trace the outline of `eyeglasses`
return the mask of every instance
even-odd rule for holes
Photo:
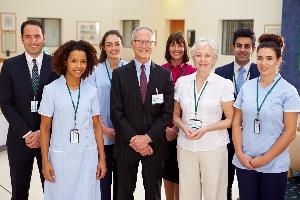
[[[139,45],[145,44],[146,46],[150,46],[156,41],[142,40],[133,40],[133,42]]]

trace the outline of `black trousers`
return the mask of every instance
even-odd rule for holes
[[[33,166],[34,160],[35,157],[37,160],[38,167],[39,169],[41,182],[43,187],[44,183],[44,179],[42,173],[42,161],[41,152],[40,148],[33,149],[25,147],[26,148],[14,148],[8,147],[7,150],[10,169],[10,173],[12,190],[12,196],[11,200],[28,200],[30,184]]]
[[[162,170],[163,172],[163,161],[164,157],[161,157],[159,148],[155,149],[153,155],[143,157],[128,146],[129,147],[124,149],[121,151],[117,151],[120,153],[117,157],[117,162],[118,184],[118,200],[134,200],[133,194],[135,190],[136,186],[138,167],[140,160],[142,164],[142,171],[143,183],[145,191],[145,200],[160,200],[161,198]]]
[[[238,183],[239,188],[240,200],[284,200],[286,190],[287,180],[287,172],[277,173],[265,173],[257,172],[253,170],[248,170],[236,168]]]
[[[232,142],[227,145],[228,151],[228,181],[227,196],[227,200],[231,200],[232,198],[232,186],[234,179],[235,171],[235,167],[232,163],[232,160],[235,152],[234,147]]]
[[[100,181],[101,193],[101,200],[111,200],[111,191],[112,179],[113,181],[113,200],[117,200],[117,167],[116,160],[117,159],[113,158],[113,146],[115,145],[105,145],[104,148],[105,149],[106,163],[107,171],[105,177]]]

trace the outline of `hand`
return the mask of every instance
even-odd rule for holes
[[[103,159],[101,160],[99,160],[98,163],[97,168],[96,179],[98,180],[104,178],[105,175],[107,170],[105,160]]]
[[[136,135],[131,138],[129,146],[135,150],[137,152],[138,152],[146,148],[151,141],[150,137],[147,135]]]
[[[39,148],[40,146],[40,131],[38,130],[39,131],[32,132],[28,135],[25,137],[25,141],[26,145],[30,148]]]
[[[268,163],[270,162],[266,160],[264,156],[256,156],[258,157],[254,157],[250,162],[251,166],[254,168],[258,168],[263,166],[267,164]]]
[[[55,183],[55,175],[54,170],[49,160],[45,161],[43,161],[42,164],[42,172],[45,179],[46,180],[53,183],[54,181]]]
[[[102,128],[103,134],[107,136],[110,140],[114,140],[115,138],[115,129],[106,127],[107,126],[103,126]]]
[[[187,138],[192,138],[195,134],[195,132],[190,128],[186,126],[183,128],[183,130]]]
[[[202,127],[200,128],[195,131],[193,136],[192,137],[188,137],[188,139],[195,140],[200,139],[207,131],[208,130],[204,127]]]
[[[177,138],[178,134],[177,133],[177,129],[176,131],[175,126],[171,127],[173,128],[167,127],[166,130],[166,135],[167,141],[171,141]]]
[[[252,157],[249,156],[241,152],[242,153],[237,153],[237,155],[236,153],[237,157],[243,166],[249,169],[254,169],[254,168],[251,163],[252,161]]]
[[[138,152],[143,156],[149,156],[153,154],[153,150],[151,146],[149,144],[146,148]]]

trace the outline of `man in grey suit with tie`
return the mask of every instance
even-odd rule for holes
[[[114,155],[117,160],[118,186],[118,200],[134,200],[133,193],[136,186],[137,172],[140,160],[142,164],[142,173],[146,200],[161,200],[161,189],[163,162],[167,155],[167,148],[165,134],[165,129],[172,118],[174,90],[170,72],[153,62],[150,56],[156,44],[155,37],[155,33],[150,27],[138,27],[133,31],[132,38],[132,46],[135,56],[131,62],[121,68],[114,70],[112,78],[111,95],[111,119],[116,131],[116,138],[114,148]]]
[[[239,29],[234,32],[233,36],[233,40],[232,47],[235,58],[234,62],[228,64],[220,67],[215,70],[215,73],[223,77],[232,81],[235,87],[235,99],[239,91],[242,86],[247,80],[255,78],[259,76],[259,72],[256,64],[251,62],[251,56],[255,49],[255,42],[256,38],[254,32],[249,29]],[[232,141],[232,133],[231,128],[228,131],[230,138],[230,143],[227,145],[228,149],[228,181],[227,200],[232,200],[232,185],[234,178],[235,170],[235,166],[231,163],[234,155],[234,149]]]
[[[51,56],[44,54],[42,50],[45,42],[44,29],[43,25],[39,22],[34,20],[27,20],[21,26],[21,31],[22,41],[25,49],[25,53],[6,60],[2,67],[0,77],[0,105],[3,113],[9,124],[7,139],[7,144],[6,142],[9,163],[12,189],[12,200],[27,200],[29,195],[29,190],[34,158],[36,158],[40,173],[40,178],[43,186],[44,180],[42,173],[42,166],[39,137],[40,138],[39,128],[40,122],[40,116],[37,112],[44,85],[48,84],[58,77],[51,71]]]

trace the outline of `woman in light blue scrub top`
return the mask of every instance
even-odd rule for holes
[[[103,132],[105,153],[106,158],[107,172],[104,178],[100,181],[101,193],[102,200],[111,200],[111,190],[112,178],[114,183],[113,188],[113,200],[116,200],[117,196],[117,174],[116,161],[113,157],[113,147],[115,136],[115,131],[112,124],[110,117],[110,95],[112,74],[113,70],[117,68],[127,64],[127,62],[121,59],[121,56],[123,44],[123,38],[121,34],[116,30],[110,30],[105,33],[100,43],[100,51],[101,51],[99,63],[95,68],[92,74],[89,78],[89,82],[95,87],[97,88],[98,94],[98,104],[100,108],[101,123]]]
[[[102,133],[99,117],[100,111],[97,99],[97,89],[88,82],[86,78],[93,70],[93,66],[97,63],[96,49],[86,41],[69,41],[63,45],[54,53],[53,62],[54,69],[60,78],[45,86],[39,110],[41,117],[41,123],[40,128],[41,136],[40,140],[42,154],[43,174],[45,178],[44,200],[101,200],[100,188],[100,183],[99,179],[104,177],[106,171],[104,149]]]
[[[289,165],[288,145],[295,139],[298,113],[300,110],[300,99],[297,90],[279,74],[279,67],[282,61],[282,54],[284,46],[284,40],[281,36],[273,34],[262,34],[259,39],[260,44],[257,49],[257,66],[260,73],[260,77],[248,81],[243,85],[234,105],[235,109],[235,113],[232,126],[233,134],[233,141],[235,149],[235,155],[233,159],[233,163],[236,167],[239,190],[241,200],[284,200],[287,181],[287,173]]]

